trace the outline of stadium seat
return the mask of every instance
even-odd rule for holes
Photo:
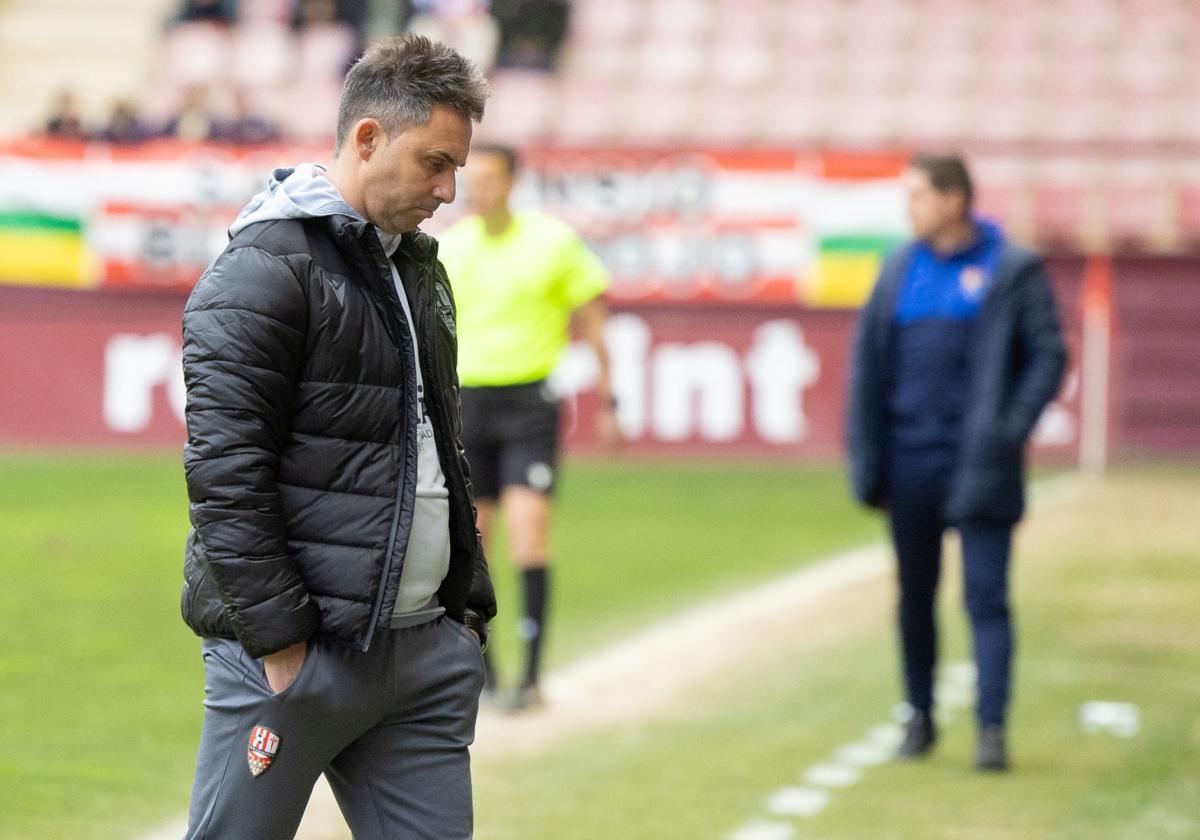
[[[579,83],[569,88],[564,86],[558,92],[555,110],[557,115],[551,126],[553,141],[568,146],[612,142],[619,130],[619,112],[617,91],[615,87],[597,80]]]
[[[340,78],[323,82],[312,80],[300,80],[288,88],[285,94],[285,106],[282,110],[284,130],[291,136],[305,142],[324,142],[332,138],[335,131],[342,84]]]
[[[911,85],[925,94],[942,94],[963,92],[974,83],[977,73],[977,56],[969,49],[960,46],[936,50],[927,50],[918,46],[912,59],[909,70]]]
[[[357,37],[353,29],[348,25],[336,23],[308,27],[298,35],[297,71],[300,77],[318,84],[342,79],[347,69],[355,56]]]
[[[574,4],[571,19],[571,32],[575,43],[591,48],[611,43],[630,40],[642,25],[642,9],[635,0],[580,0]]]
[[[654,40],[677,37],[695,41],[700,40],[708,36],[714,26],[715,12],[713,4],[707,0],[659,0],[649,5],[646,40]]]
[[[1155,158],[1143,156],[1122,156],[1105,166],[1105,223],[1109,242],[1116,247],[1132,246],[1141,247],[1164,241],[1170,234],[1165,228],[1170,224],[1170,202],[1164,169]]]
[[[579,45],[567,51],[562,60],[560,75],[567,86],[584,88],[597,81],[610,83],[627,78],[636,71],[634,58],[636,47],[623,43],[615,43],[601,48],[590,45]]]
[[[556,84],[552,77],[539,72],[509,70],[493,72],[490,82],[492,93],[485,115],[485,123],[481,126],[491,138],[510,143],[520,145],[545,136],[549,129],[552,108],[556,98]]]
[[[897,125],[902,137],[918,145],[926,145],[936,148],[953,148],[959,145],[967,132],[970,119],[969,101],[962,92],[929,92],[917,86],[900,98]]]
[[[1091,161],[1073,156],[1051,158],[1041,161],[1034,173],[1034,232],[1038,241],[1053,246],[1076,242],[1085,232],[1085,210],[1093,165]]]
[[[655,85],[692,83],[700,78],[705,66],[705,57],[702,45],[689,40],[675,40],[664,42],[647,41],[642,43],[636,60],[639,78],[648,84]]]
[[[785,49],[805,52],[828,49],[842,34],[839,20],[836,14],[829,13],[817,4],[806,4],[799,7],[788,9],[779,22],[779,34],[780,40]]]
[[[830,135],[835,142],[859,146],[873,145],[878,146],[893,145],[900,134],[901,111],[906,107],[903,93],[884,87],[882,82],[874,84],[868,79],[847,79],[845,83],[828,102],[828,120]]]
[[[621,136],[632,145],[675,144],[704,138],[711,127],[708,121],[698,116],[691,88],[649,84],[628,89],[624,98],[621,123]],[[717,97],[710,94],[704,97],[705,102],[717,101]]]
[[[264,24],[285,25],[290,21],[295,4],[294,0],[239,0],[238,7],[238,21],[243,24]]]
[[[764,85],[764,91],[768,93],[778,90],[786,93],[790,91],[793,95],[812,92],[826,93],[841,79],[837,72],[840,64],[828,50],[808,52],[781,47],[774,59],[773,78]]]
[[[1196,125],[1197,132],[1190,139],[1186,131],[1190,120],[1197,123],[1195,107],[1180,108],[1177,101],[1172,97],[1164,95],[1149,95],[1143,96],[1127,95],[1112,97],[1112,119],[1105,133],[1109,139],[1119,145],[1143,145],[1165,140],[1178,140],[1189,143],[1191,139],[1200,139],[1200,125]]]
[[[830,121],[835,97],[827,87],[814,86],[807,89],[793,90],[782,86],[772,89],[764,98],[761,114],[763,121],[760,131],[764,137],[777,143],[816,144],[827,141],[830,137]]]
[[[1033,121],[1035,103],[1028,93],[1007,94],[1003,91],[989,92],[972,99],[964,135],[969,142],[983,145],[1012,143],[1028,137]]]
[[[1008,228],[1010,221],[1028,214],[1028,190],[1029,184],[1028,165],[1024,160],[1003,154],[995,155],[975,154],[970,157],[975,189],[975,211],[984,217],[1000,221]]]
[[[1168,136],[1187,146],[1194,148],[1200,145],[1200,108],[1196,108],[1197,94],[1184,88],[1184,93],[1174,100],[1167,130]],[[1197,90],[1200,90],[1200,80],[1197,80]]]
[[[736,40],[721,40],[717,39],[712,45],[708,60],[712,75],[712,83],[736,89],[748,89],[761,90],[770,80],[775,67],[773,54],[762,47]],[[711,95],[717,95],[715,90]]]
[[[231,48],[231,75],[233,83],[248,87],[262,86],[273,87],[281,84],[287,80],[294,67],[296,59],[296,46],[290,29],[280,24],[257,22],[240,24],[233,30]]]
[[[692,128],[701,132],[706,141],[721,146],[742,145],[759,141],[763,136],[762,124],[763,100],[757,92],[743,88],[715,89],[714,94],[701,98],[695,113],[695,122]]]
[[[775,5],[771,0],[717,0],[717,9],[714,23],[716,36],[756,42],[760,44],[766,43],[769,39],[775,17],[772,13]]]
[[[1040,107],[1029,127],[1028,134],[1034,138],[1062,143],[1082,143],[1090,141],[1103,134],[1110,118],[1109,103],[1105,98],[1089,95],[1055,97],[1049,94],[1040,102]]]
[[[163,81],[179,86],[201,83],[214,83],[224,78],[230,65],[230,34],[223,28],[209,23],[189,23],[174,27],[165,34],[161,51],[161,63],[157,74]]]

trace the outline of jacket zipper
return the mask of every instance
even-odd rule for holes
[[[381,575],[376,599],[366,636],[361,646],[363,652],[368,651],[378,624],[381,614],[388,581],[392,566],[407,474],[410,464],[407,455],[408,427],[410,418],[408,393],[406,392],[402,407],[401,423],[403,432],[400,444],[404,449],[403,465],[399,472],[393,514],[384,566]],[[388,263],[388,282],[394,287],[394,279],[391,273],[391,259],[385,255],[385,259]],[[405,324],[400,324],[400,340],[404,342]],[[403,345],[399,349],[403,368],[405,359]],[[416,347],[417,339],[415,334],[410,336],[413,346]],[[398,321],[404,317],[401,311]],[[396,306],[402,306],[397,299]],[[400,289],[395,289],[396,294],[400,293]],[[415,315],[413,328],[415,332]]]
[[[469,498],[458,461],[457,440],[450,420],[449,411],[442,389],[438,387],[429,392],[436,395],[431,401],[427,394],[427,405],[436,416],[437,438],[439,457],[450,448],[442,467],[447,484],[452,516],[459,521],[453,526],[464,532],[474,533],[474,522],[469,513]],[[424,330],[424,352],[438,383],[444,382],[441,367],[441,356],[437,353],[435,333],[438,326],[434,325]],[[433,322],[438,317],[435,300],[437,284],[436,279],[429,279],[424,290],[429,293],[422,298],[422,314],[427,322]],[[474,570],[473,566],[467,570],[467,583],[468,595]]]
[[[380,580],[375,604],[372,611],[372,615],[361,650],[367,652],[372,641],[380,616],[395,549],[396,538],[398,529],[405,483],[405,470],[407,466],[407,458],[405,458],[404,468],[400,470],[394,504],[394,509],[384,566]]]

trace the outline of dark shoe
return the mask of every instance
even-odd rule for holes
[[[900,759],[914,759],[923,756],[930,751],[937,739],[936,728],[930,715],[924,712],[914,711],[912,716],[906,724],[904,738],[897,751],[896,757]]]
[[[500,698],[497,707],[502,711],[513,714],[531,710],[541,706],[544,702],[539,688],[535,685],[520,687],[507,695]]]
[[[978,733],[975,757],[975,766],[978,771],[985,772],[999,772],[1008,770],[1009,766],[1007,752],[1005,744],[1005,732],[1002,726],[993,724],[981,727]]]

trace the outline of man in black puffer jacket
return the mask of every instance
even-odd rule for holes
[[[185,460],[192,526],[185,560],[184,619],[204,641],[206,708],[187,837],[266,838],[293,837],[317,776],[327,775],[356,838],[469,837],[473,828],[468,757],[482,682],[481,646],[496,603],[478,537],[459,420],[454,303],[434,242],[415,227],[455,194],[455,170],[466,162],[474,121],[481,119],[487,88],[475,67],[444,45],[409,35],[370,49],[346,78],[331,169],[311,164],[275,172],[268,190],[253,199],[230,230],[231,241],[197,284],[183,320],[188,439]]]

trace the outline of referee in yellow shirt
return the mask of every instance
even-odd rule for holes
[[[460,376],[465,448],[471,469],[480,532],[486,545],[498,506],[504,510],[511,555],[521,571],[524,612],[518,629],[526,646],[524,674],[516,690],[499,701],[513,712],[540,704],[539,671],[549,592],[549,531],[558,457],[560,406],[547,381],[568,341],[571,318],[598,358],[599,437],[608,444],[618,440],[607,354],[601,337],[608,311],[601,297],[610,282],[607,270],[570,227],[547,214],[531,211],[512,212],[509,201],[517,170],[517,154],[510,147],[483,144],[471,149],[467,198],[472,213],[439,236],[439,255],[450,277],[457,306]],[[486,687],[495,692],[496,677],[489,661]]]

